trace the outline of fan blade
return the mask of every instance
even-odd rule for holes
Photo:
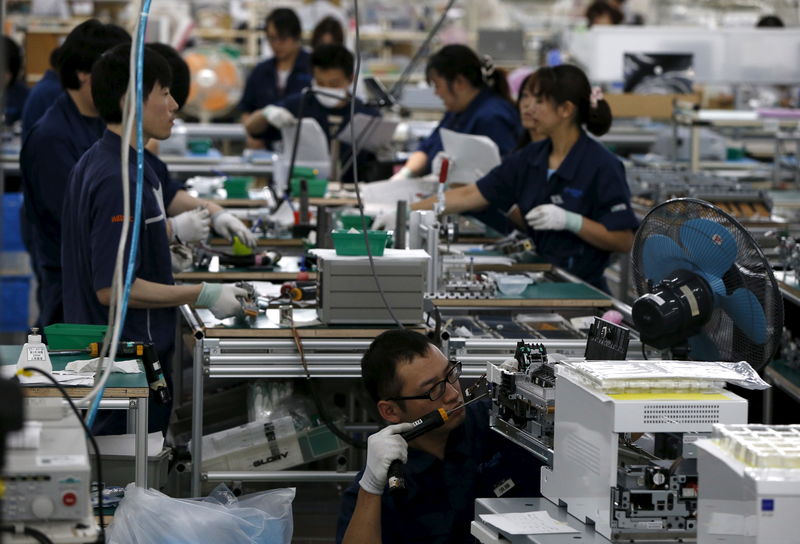
[[[645,277],[654,283],[657,283],[664,279],[669,273],[679,269],[692,269],[691,265],[688,263],[686,254],[677,243],[667,236],[659,234],[655,234],[647,238],[643,246],[642,260]]]
[[[735,325],[753,342],[760,345],[765,344],[767,339],[767,322],[763,308],[758,299],[752,292],[744,288],[738,288],[729,296],[718,296],[719,304],[733,320]]]
[[[704,333],[700,333],[689,338],[688,343],[690,347],[690,351],[689,355],[690,359],[698,361],[719,361],[719,352],[713,341]]]
[[[686,258],[706,275],[722,277],[733,264],[737,255],[738,249],[735,239],[727,229],[718,223],[705,219],[691,219],[682,225],[680,231],[680,238],[687,254]]]

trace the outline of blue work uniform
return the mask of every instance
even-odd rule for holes
[[[169,207],[179,190],[185,190],[184,184],[172,178],[169,173],[167,165],[156,155],[145,149],[144,154],[145,160],[152,169],[160,181],[161,185],[165,212]]]
[[[350,114],[350,103],[346,102],[344,106],[335,108],[329,108],[321,104],[313,93],[301,93],[292,95],[281,101],[276,105],[286,108],[296,117],[300,116],[301,103],[303,103],[303,117],[314,118],[319,124],[327,138],[329,143],[345,129],[349,130]],[[360,99],[355,98],[355,112],[375,117],[380,117],[379,111],[363,103]],[[350,158],[352,151],[350,144],[341,143],[339,149],[339,158],[342,165]],[[361,150],[358,155],[359,165],[374,158],[374,154]],[[346,171],[341,173],[341,181],[352,181],[352,166]],[[335,122],[339,123],[337,128]]]
[[[43,327],[63,320],[61,258],[62,225],[61,220],[64,197],[71,169],[84,153],[101,137],[105,125],[99,117],[88,117],[81,114],[66,91],[62,92],[24,140],[20,155],[20,162],[25,198],[26,215],[32,229],[31,240],[41,276],[39,287],[43,304],[37,324]]]
[[[497,208],[506,209],[517,203],[524,217],[531,209],[543,204],[554,204],[600,223],[610,231],[629,230],[638,228],[638,222],[631,207],[629,190],[623,165],[619,159],[598,142],[590,138],[582,131],[580,136],[556,171],[548,177],[548,164],[552,146],[551,139],[529,144],[515,153],[477,182],[477,187],[484,198]],[[570,231],[536,231],[528,227],[528,233],[534,241],[537,253],[549,262],[564,269],[595,286],[608,291],[602,274],[610,259],[610,252],[594,247]]]
[[[242,113],[252,113],[263,108],[268,105],[277,103],[281,100],[294,94],[299,93],[302,89],[311,85],[312,73],[309,53],[301,49],[298,54],[293,68],[288,77],[284,89],[279,88],[277,61],[274,57],[261,62],[252,71],[247,79],[244,91],[238,107]],[[259,137],[268,145],[281,138],[280,131],[270,126],[265,133]]]
[[[44,114],[47,110],[56,100],[62,92],[62,87],[57,74],[54,70],[48,69],[42,77],[34,86],[30,91],[22,113],[22,135],[24,139],[35,124]]]
[[[10,126],[22,118],[22,113],[30,91],[28,87],[21,81],[17,80],[5,89],[5,95],[4,99],[5,111],[4,120],[6,125]]]
[[[405,495],[395,496],[385,489],[381,499],[381,536],[383,544],[457,544],[475,542],[470,535],[470,524],[474,518],[474,502],[476,498],[496,497],[495,490],[510,480],[514,485],[502,497],[540,497],[539,479],[541,463],[530,453],[515,445],[489,428],[488,400],[468,406],[465,422],[450,433],[443,460],[410,446],[405,467],[407,491]],[[337,543],[341,543],[355,508],[362,471],[343,495],[337,527]]]

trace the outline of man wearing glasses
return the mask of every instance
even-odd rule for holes
[[[448,360],[426,336],[407,330],[392,330],[377,336],[361,360],[362,375],[366,389],[375,402],[380,416],[391,425],[369,437],[366,466],[343,496],[337,531],[337,543],[451,543],[474,542],[468,529],[473,518],[475,498],[505,496],[539,496],[539,464],[533,456],[489,429],[488,401],[477,402],[452,414],[444,425],[407,443],[399,434],[411,428],[411,422],[439,408],[450,410],[464,403],[460,380],[461,362]],[[388,466],[397,458],[405,463],[406,492],[392,495],[386,488]]]

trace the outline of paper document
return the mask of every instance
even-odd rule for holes
[[[65,372],[82,373],[84,374],[89,373],[93,374],[98,368],[99,357],[87,360],[78,360],[69,362],[65,367]],[[137,360],[128,360],[124,361],[115,361],[111,372],[128,374],[137,373],[141,373],[142,371]],[[105,365],[110,360],[107,356]]]
[[[61,371],[53,371],[51,374],[59,384],[66,386],[83,386],[92,387],[94,384],[94,376],[91,374],[78,374],[73,372]],[[31,377],[19,376],[19,380],[22,385],[39,386],[53,386],[52,382],[38,373],[34,373]]]
[[[127,455],[132,456],[135,454],[136,434],[125,434],[123,435],[104,435],[95,437],[99,449],[103,455]],[[147,434],[147,453],[148,457],[153,457],[158,455],[162,450],[164,446],[164,439],[163,434],[159,431]]]
[[[444,153],[454,160],[448,172],[448,182],[463,183],[473,183],[482,177],[501,162],[499,150],[495,142],[486,136],[465,134],[442,128],[440,132],[443,145]]]
[[[532,512],[499,514],[480,514],[481,520],[503,532],[514,535],[539,534],[578,533],[579,531],[570,527],[569,525],[553,518],[545,511],[536,511]]]
[[[388,120],[378,116],[372,116],[362,113],[358,113],[354,116],[352,124],[355,130],[355,137],[359,150],[364,150],[375,152],[389,147],[391,143],[398,124],[396,121]],[[351,129],[349,124],[338,134],[337,139],[344,143],[351,144]]]

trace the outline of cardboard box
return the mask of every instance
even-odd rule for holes
[[[622,94],[605,94],[604,98],[609,104],[614,118],[625,118],[648,117],[654,119],[672,119],[673,101],[676,100],[698,104],[701,98],[699,93],[686,94],[649,95],[626,93]]]

